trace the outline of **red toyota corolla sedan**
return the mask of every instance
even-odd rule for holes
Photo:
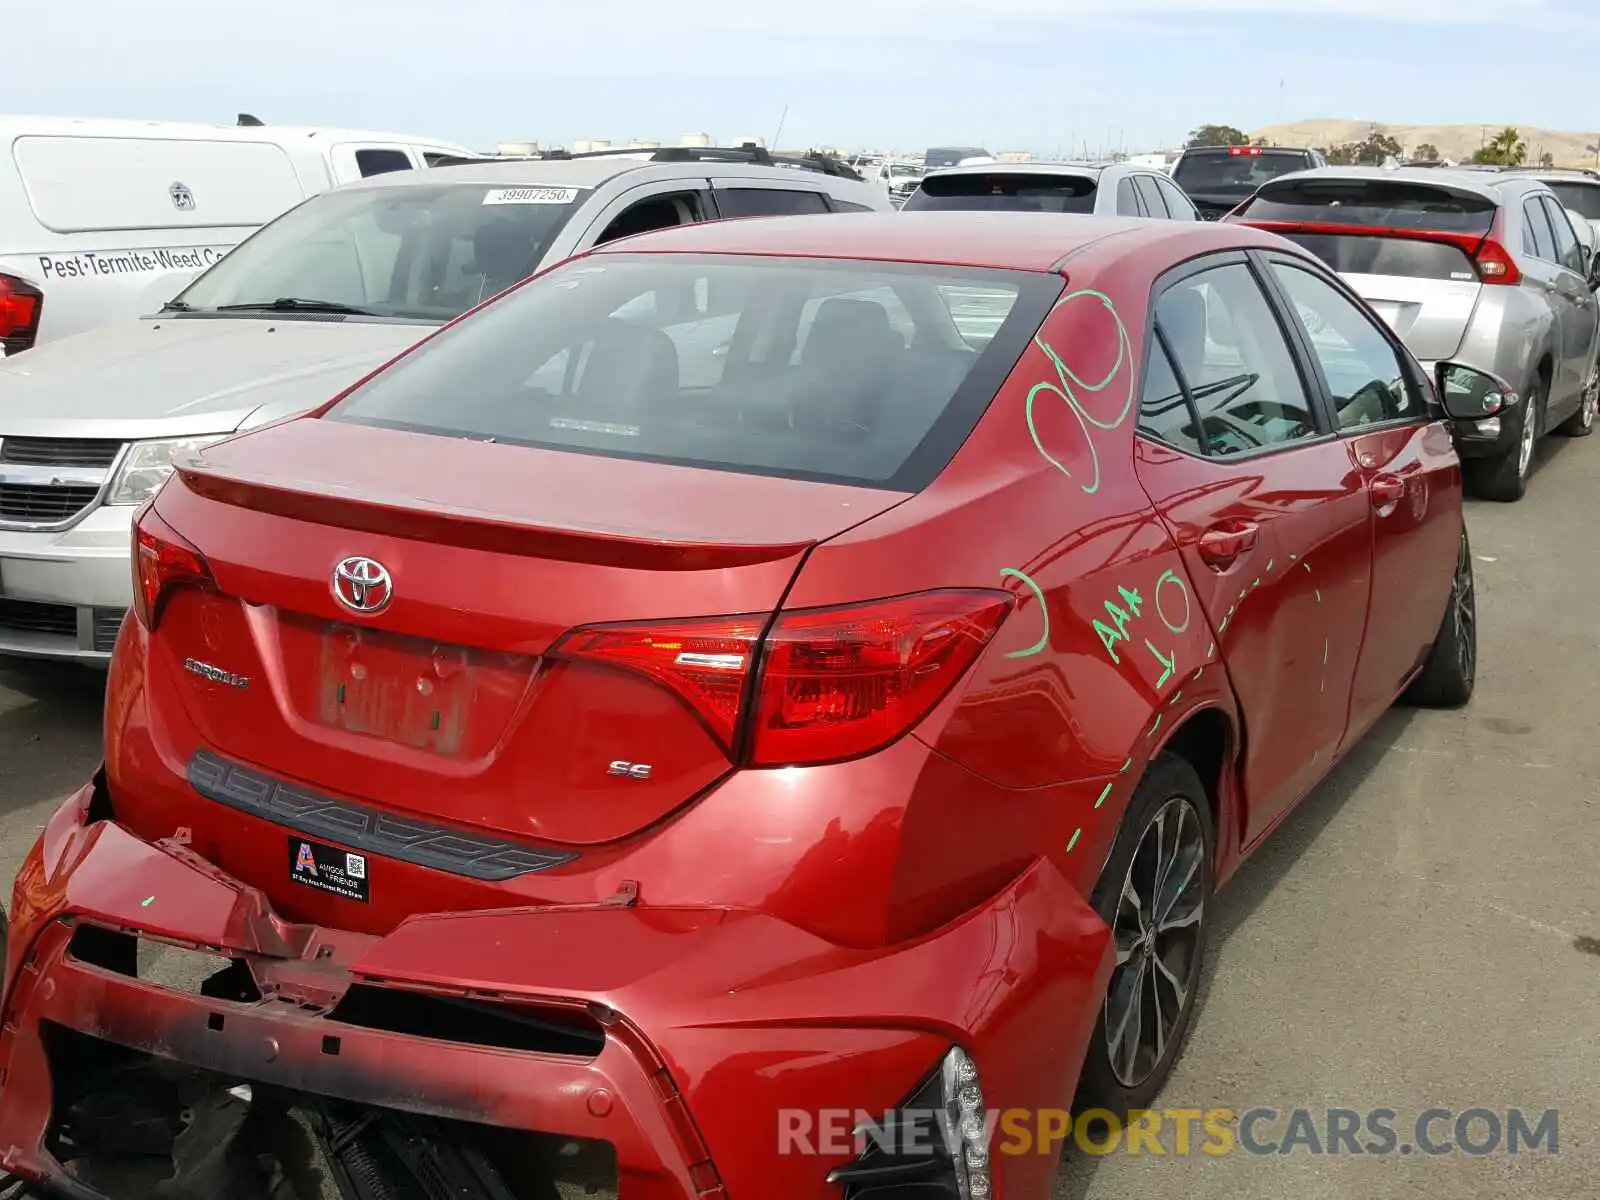
[[[762,219],[689,227],[616,243],[547,272],[444,329],[316,413],[228,440],[185,462],[136,523],[137,608],[124,627],[109,681],[103,771],[52,818],[16,883],[1,1052],[4,1166],[73,1196],[145,1195],[123,1179],[177,1177],[163,1195],[544,1198],[552,1180],[634,1200],[969,1200],[1047,1197],[1057,1153],[991,1154],[1000,1113],[1144,1105],[1170,1072],[1191,1018],[1213,891],[1397,698],[1454,706],[1470,698],[1475,668],[1474,581],[1445,406],[1486,411],[1501,383],[1446,365],[1432,381],[1345,285],[1288,241],[1240,226],[973,214]],[[182,953],[207,966],[176,983],[151,968]]]

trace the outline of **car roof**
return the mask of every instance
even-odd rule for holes
[[[823,191],[833,184],[867,186],[859,181],[795,167],[716,162],[651,162],[653,151],[645,150],[637,157],[623,155],[588,158],[505,159],[467,162],[410,172],[390,172],[345,185],[342,190],[361,188],[399,188],[445,184],[595,188],[623,174],[637,174],[641,183],[655,178],[676,179],[688,177],[703,179],[710,175],[726,178],[774,179],[775,174],[784,179],[810,179]]]
[[[54,117],[5,114],[0,115],[0,139],[24,136],[130,138],[290,144],[300,142],[320,144],[345,141],[386,142],[453,150],[460,149],[453,141],[414,134],[336,127],[216,124],[109,118]]]
[[[1237,247],[1283,248],[1283,240],[1244,225],[1044,213],[930,211],[777,217],[699,223],[661,230],[607,243],[593,253],[666,252],[823,258],[939,264],[947,266],[1049,272],[1059,269],[1066,258],[1118,236],[1136,240],[1141,247],[1168,241],[1174,258]]]
[[[936,168],[928,171],[924,178],[939,178],[949,176],[1010,174],[1045,175],[1053,174],[1061,175],[1098,177],[1109,165],[1063,162],[996,162]]]
[[[1203,153],[1228,154],[1233,151],[1247,149],[1258,150],[1264,153],[1270,152],[1303,154],[1309,156],[1315,152],[1305,147],[1281,146],[1242,146],[1210,146],[1188,147],[1181,152],[1188,154]]]

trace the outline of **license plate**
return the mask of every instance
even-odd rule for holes
[[[469,653],[426,642],[368,631],[334,629],[323,638],[317,713],[322,724],[451,757],[461,752],[475,693],[476,675]]]
[[[294,882],[365,904],[370,900],[367,857],[296,836],[289,836],[288,843],[290,878]]]

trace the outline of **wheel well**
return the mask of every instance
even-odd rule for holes
[[[1536,372],[1547,386],[1551,382],[1553,375],[1553,361],[1547,353],[1539,361],[1536,368]]]
[[[1223,791],[1222,771],[1227,758],[1232,732],[1227,718],[1217,709],[1202,709],[1177,728],[1165,744],[1162,750],[1185,759],[1196,772],[1205,787],[1214,829],[1220,839],[1222,828],[1221,802]]]

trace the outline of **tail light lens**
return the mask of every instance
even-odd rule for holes
[[[0,273],[0,341],[9,355],[31,348],[35,342],[43,304],[43,293],[36,287],[14,276]]]
[[[639,672],[670,688],[695,710],[732,754],[757,767],[817,764],[859,757],[887,745],[909,731],[939,703],[979,656],[1015,602],[1009,593],[989,590],[939,590],[857,605],[782,613],[763,640],[766,617],[745,616],[696,621],[589,627],[573,631],[551,650],[552,656],[601,662]]]
[[[1497,219],[1495,230],[1476,249],[1474,260],[1483,284],[1516,285],[1522,283],[1522,276],[1513,257],[1505,248],[1500,238],[1500,223]]]
[[[202,554],[158,516],[152,507],[146,506],[135,522],[133,536],[134,609],[139,620],[149,630],[154,630],[171,591],[183,585],[216,591],[216,584],[210,568]]]

